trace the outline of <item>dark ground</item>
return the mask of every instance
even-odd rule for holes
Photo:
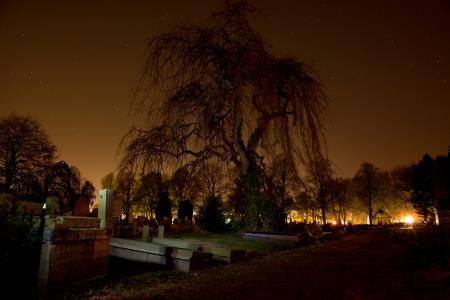
[[[261,259],[234,265],[213,271],[199,272],[197,276],[158,288],[153,294],[155,299],[450,299],[450,274],[433,266],[408,246],[381,231],[368,231],[345,236],[340,239],[321,245],[311,246],[295,250],[284,251]]]
[[[136,264],[121,260],[111,260],[110,276],[104,280],[92,282],[56,293],[50,299],[64,299],[68,300],[79,299],[123,299],[129,300],[152,299],[211,299],[215,300],[226,299],[324,299],[328,300],[343,299],[394,299],[398,300],[409,299],[450,299],[450,271],[442,268],[437,260],[426,257],[408,244],[397,239],[380,229],[345,235],[336,240],[330,241],[324,244],[309,246],[292,250],[281,251],[267,256],[208,270],[201,270],[190,275],[169,270],[159,266]]]

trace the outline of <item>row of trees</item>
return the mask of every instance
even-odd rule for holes
[[[79,171],[75,166],[71,166],[65,162],[56,160],[56,147],[38,121],[30,117],[13,114],[0,119],[0,191],[13,194],[21,199],[44,203],[46,196],[57,196],[60,202],[60,207],[64,213],[72,211],[75,200],[81,198],[91,201],[95,196],[95,188],[90,181],[82,179]]]
[[[426,219],[429,214],[424,214],[420,207],[428,203],[417,196],[428,193],[419,183],[423,180],[416,171],[422,168],[423,160],[416,165],[397,168],[390,172],[382,170],[365,161],[352,178],[342,178],[338,176],[329,160],[322,156],[309,161],[306,174],[301,178],[281,159],[275,160],[265,169],[262,193],[266,196],[259,205],[258,228],[278,231],[293,217],[298,220],[310,222],[315,221],[325,224],[331,221],[341,224],[354,221],[365,222],[367,217],[370,224],[376,211],[381,208],[388,211],[393,217],[399,218],[401,214],[412,213],[412,206]],[[242,217],[246,214],[245,201],[240,182],[233,169],[228,169],[225,164],[211,163],[206,168],[196,173],[190,173],[187,168],[182,167],[173,172],[171,176],[165,176],[156,171],[142,176],[137,176],[130,173],[120,173],[116,179],[111,173],[104,177],[102,186],[115,189],[115,195],[123,201],[124,212],[128,217],[131,212],[145,215],[150,218],[156,217],[157,221],[164,216],[176,215],[175,208],[178,204],[178,217],[183,221],[186,215],[184,207],[190,207],[188,216],[192,216],[193,206],[198,206],[199,213],[206,208],[208,200],[212,203],[224,199],[224,211],[235,222],[245,227]],[[164,214],[157,211],[166,206],[159,202],[164,200],[170,207],[175,206],[172,213],[169,207]],[[433,196],[428,209],[433,212],[435,200]],[[425,161],[430,156],[424,156]],[[435,161],[442,161],[441,157]],[[217,204],[218,208],[223,204]]]
[[[218,164],[213,163],[209,163],[202,170],[192,174],[187,168],[181,167],[177,169],[169,176],[158,171],[152,171],[148,173],[140,174],[129,172],[121,172],[116,176],[112,173],[107,174],[102,180],[102,187],[112,189],[116,199],[120,199],[123,204],[123,212],[127,221],[132,213],[142,215],[150,219],[156,218],[158,221],[164,216],[177,215],[182,222],[187,217],[192,218],[193,205],[198,205],[202,200],[209,196],[214,196],[221,197],[224,193],[227,181],[222,177],[223,171]],[[178,214],[172,214],[170,207],[178,208]]]

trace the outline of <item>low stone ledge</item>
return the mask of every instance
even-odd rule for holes
[[[120,248],[132,250],[142,252],[156,254],[161,255],[165,255],[166,253],[166,246],[149,242],[139,241],[126,239],[116,238],[112,238],[110,241],[110,247]]]
[[[97,218],[87,217],[65,216],[46,216],[45,227],[49,229],[56,229],[79,228],[99,228],[101,219]]]
[[[299,236],[297,235],[276,234],[268,233],[267,233],[247,232],[243,234],[244,238],[264,238],[289,241],[295,242],[298,242],[299,240]]]
[[[178,239],[162,238],[153,238],[152,242],[157,244],[164,245],[168,247],[184,249],[192,250],[193,251],[197,251],[199,250],[201,245],[197,243],[188,242],[183,240]]]
[[[43,240],[51,243],[52,244],[61,243],[69,241],[96,240],[97,239],[110,239],[110,235],[108,231],[101,229],[93,229],[70,228],[66,229],[44,229]]]

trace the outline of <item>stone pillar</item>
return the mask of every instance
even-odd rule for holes
[[[98,218],[100,218],[101,219],[100,228],[105,229],[111,229],[112,231],[113,226],[113,222],[112,218],[113,208],[112,203],[113,205],[113,191],[109,189],[103,189],[99,191]]]
[[[149,232],[150,226],[148,224],[144,224],[146,225],[143,225],[143,233],[142,237],[144,241],[147,241],[149,237]]]
[[[164,238],[164,225],[159,225],[158,230],[158,238]]]

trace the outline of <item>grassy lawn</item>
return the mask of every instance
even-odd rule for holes
[[[281,250],[292,248],[294,247],[294,243],[290,241],[286,241],[267,239],[255,239],[245,238],[241,237],[239,233],[220,233],[222,234],[204,233],[178,234],[172,234],[166,237],[175,238],[199,241],[203,241],[208,243],[215,244],[229,248],[234,249],[240,249],[260,253],[268,253]]]

